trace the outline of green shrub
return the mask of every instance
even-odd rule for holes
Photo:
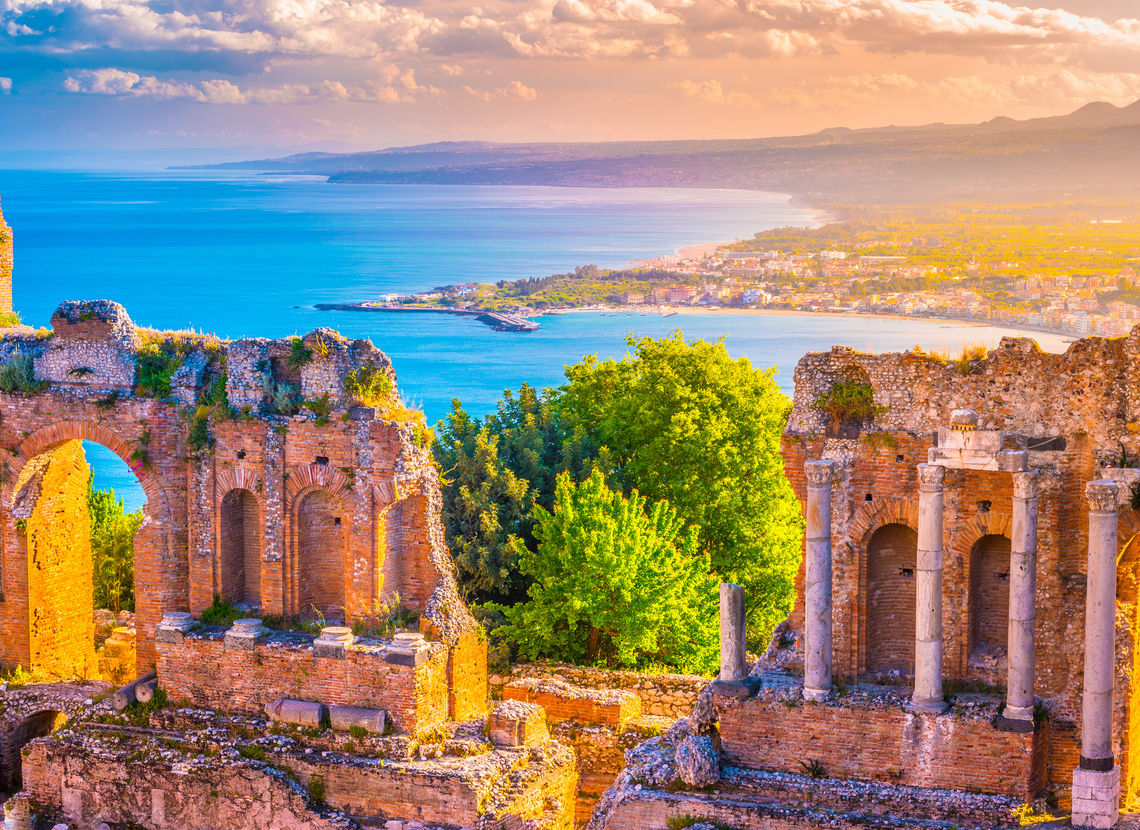
[[[27,395],[33,395],[41,391],[47,385],[36,381],[35,376],[34,360],[31,355],[20,354],[15,356],[0,368],[0,390],[9,393],[15,393]]]
[[[18,312],[10,311],[5,312],[0,312],[0,327],[13,327],[21,325],[21,316]]]
[[[315,422],[317,426],[322,426],[329,423],[331,414],[333,410],[333,406],[330,401],[328,392],[325,392],[320,398],[313,400],[309,400],[304,402],[303,406],[317,416]]]
[[[255,745],[247,745],[239,748],[239,754],[244,758],[251,760],[262,762],[266,761],[266,755],[265,751],[262,747]]]
[[[136,356],[137,375],[135,392],[142,396],[157,398],[170,397],[172,376],[182,364],[184,358],[165,345],[151,341],[141,347]]]
[[[317,802],[324,802],[326,795],[326,787],[323,777],[316,775],[312,775],[309,779],[307,787],[307,794],[310,799]]]
[[[201,622],[205,625],[220,625],[229,627],[238,619],[243,618],[244,612],[228,601],[222,599],[219,595],[215,593],[212,604],[202,611]]]
[[[291,343],[291,350],[286,362],[290,368],[295,370],[300,368],[312,361],[312,351],[305,346],[302,338],[292,338]]]
[[[381,369],[372,364],[368,363],[348,373],[344,381],[344,388],[347,395],[354,403],[368,407],[380,407],[391,404],[393,400],[393,385],[390,377]]]
[[[830,389],[818,398],[813,405],[829,416],[834,426],[847,425],[863,425],[886,411],[887,407],[875,404],[873,387],[868,383],[855,380],[843,380],[833,384]]]

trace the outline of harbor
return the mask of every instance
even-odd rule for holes
[[[314,306],[317,310],[328,311],[389,312],[416,313],[439,313],[471,317],[498,331],[526,333],[536,331],[539,327],[538,323],[517,315],[501,312],[453,307],[418,307],[388,304],[352,303],[319,303]]]

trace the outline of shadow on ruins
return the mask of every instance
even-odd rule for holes
[[[439,520],[439,484],[422,417],[401,405],[392,364],[370,343],[322,329],[300,338],[228,340],[139,329],[114,302],[61,304],[47,332],[16,331],[0,339],[0,367],[21,365],[26,383],[0,400],[0,664],[62,681],[0,690],[0,790],[23,792],[8,801],[4,827],[21,830],[58,819],[75,828],[350,828],[673,828],[707,823],[735,828],[1003,827],[1031,808],[1106,828],[1131,811],[1140,790],[1140,687],[1135,687],[1140,469],[1140,337],[1083,340],[1056,356],[1014,338],[964,368],[923,354],[866,355],[842,348],[805,356],[797,368],[795,402],[782,443],[786,471],[805,509],[807,532],[796,608],[758,660],[744,653],[744,595],[722,585],[722,673],[717,681],[534,664],[489,679],[484,638],[457,591]],[[132,684],[101,683],[92,634],[90,549],[82,545],[87,471],[79,441],[96,441],[132,464],[146,493],[145,520],[135,541],[136,637],[116,652]],[[862,385],[875,406],[851,412],[818,404],[839,383]],[[220,625],[202,624],[217,607],[234,612]]]

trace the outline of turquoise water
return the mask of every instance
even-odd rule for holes
[[[762,229],[814,221],[780,195],[728,190],[539,188],[374,185],[333,185],[316,178],[185,172],[100,174],[44,171],[0,171],[0,201],[16,243],[15,304],[27,323],[42,326],[62,299],[112,298],[124,304],[138,324],[209,331],[224,336],[286,336],[327,324],[352,337],[369,337],[393,358],[404,397],[434,420],[445,416],[454,397],[474,412],[486,412],[506,387],[558,384],[564,365],[590,353],[620,357],[626,334],[660,336],[681,327],[689,338],[726,338],[727,349],[762,366],[777,366],[780,386],[790,394],[794,364],[803,353],[841,343],[872,350],[898,350],[915,346],[956,350],[969,343],[995,343],[1007,330],[917,320],[847,319],[806,315],[570,314],[540,318],[541,330],[530,334],[500,333],[477,322],[448,316],[317,312],[311,303],[361,300],[392,291],[404,293],[456,282],[490,282],[566,271],[585,263],[614,268],[634,259],[672,253],[678,246],[747,236]],[[113,486],[132,510],[144,500],[133,474],[109,452],[88,446],[98,486]],[[1059,338],[1041,335],[1044,348],[1058,348]]]

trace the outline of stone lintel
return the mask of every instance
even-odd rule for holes
[[[430,653],[430,649],[425,648],[415,649],[409,649],[389,648],[385,653],[383,661],[391,665],[411,667],[417,667],[425,663],[429,659]]]
[[[940,449],[953,450],[963,450],[995,454],[1001,450],[1005,434],[997,430],[982,430],[962,431],[954,429],[940,428],[937,432],[937,444]]]
[[[929,449],[927,461],[945,468],[1007,472],[1019,472],[1029,469],[1028,452],[1021,450],[989,450],[949,448],[938,446]]]

